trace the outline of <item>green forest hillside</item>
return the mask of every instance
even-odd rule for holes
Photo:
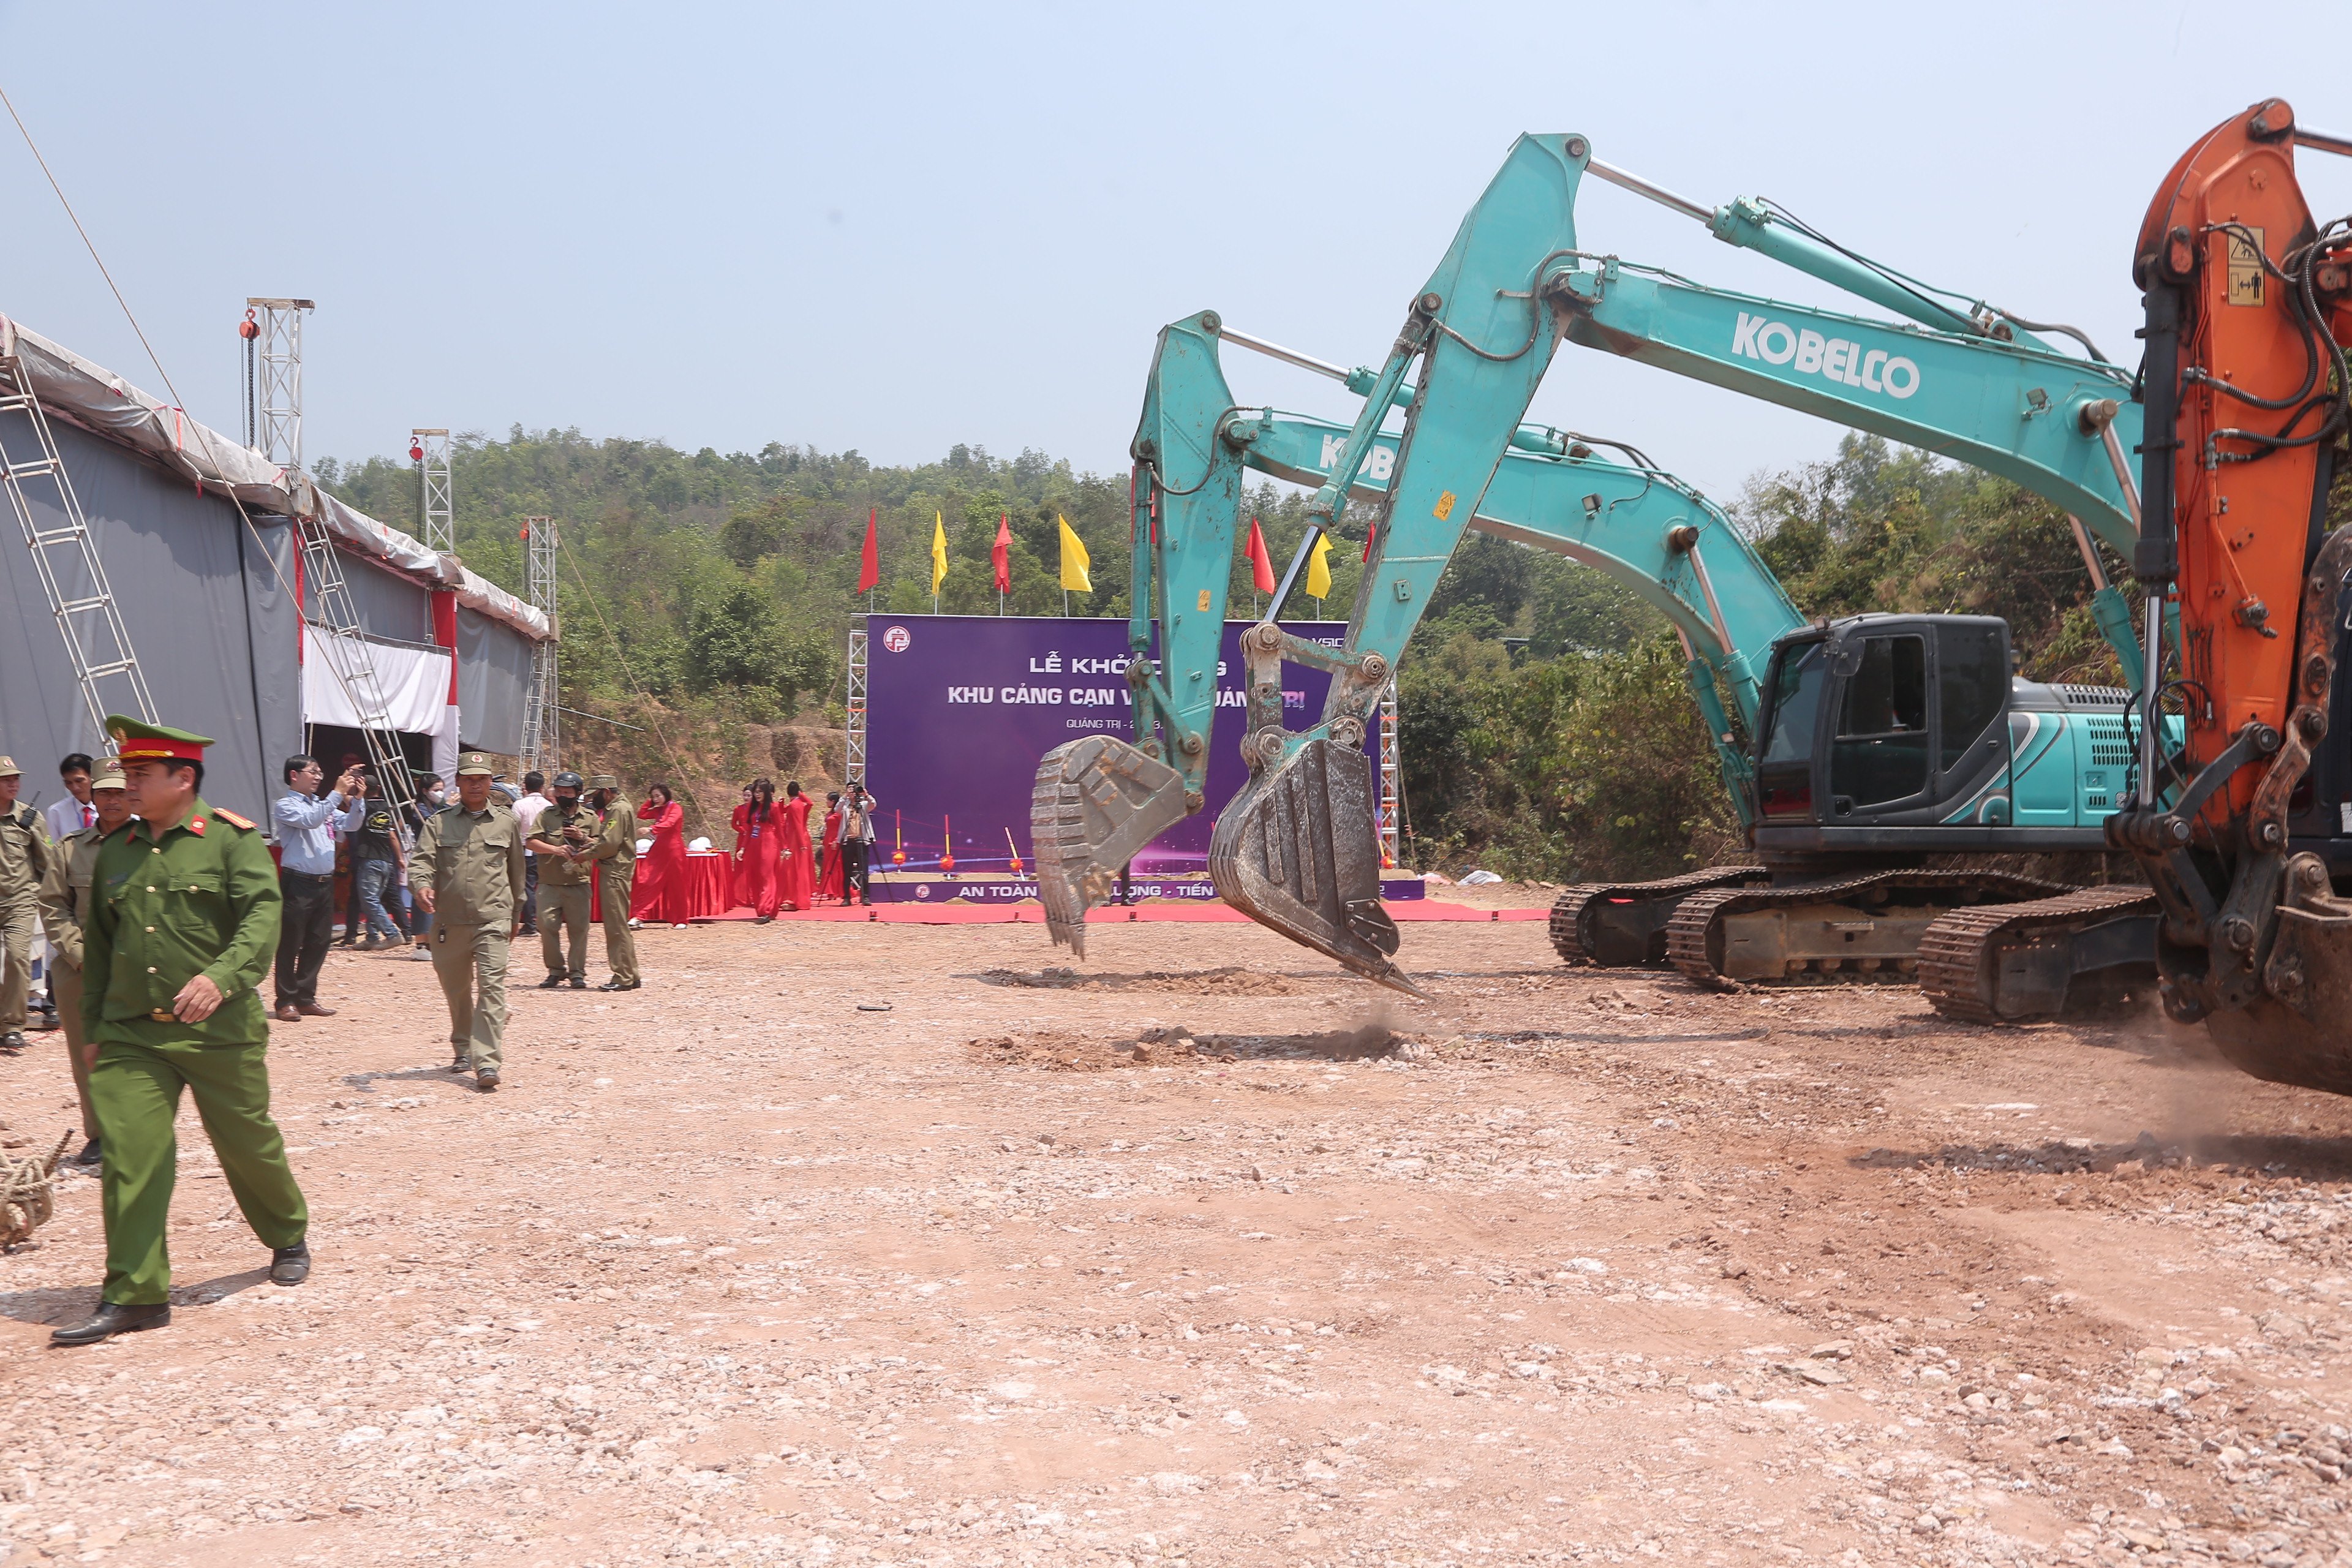
[[[551,515],[562,527],[562,701],[570,708],[644,727],[643,738],[566,715],[567,732],[591,745],[632,745],[665,770],[688,753],[725,774],[742,725],[839,725],[844,653],[868,512],[879,519],[882,609],[929,611],[934,517],[947,528],[951,566],[938,604],[947,614],[995,611],[990,550],[1002,517],[1013,531],[1013,613],[1059,614],[1057,519],[1066,519],[1091,553],[1094,593],[1071,595],[1072,615],[1125,616],[1129,571],[1128,484],[1028,450],[1008,460],[961,445],[938,462],[905,468],[782,445],[732,454],[517,427],[504,440],[461,437],[453,462],[457,551],[477,573],[520,592],[524,517]],[[1472,535],[1456,556],[1400,670],[1412,858],[1425,868],[1484,865],[1510,875],[1548,879],[1664,874],[1732,849],[1734,820],[1663,618],[1586,569],[1521,547]],[[2086,609],[2089,584],[2063,515],[2011,485],[1869,438],[1848,436],[1833,458],[1754,479],[1729,510],[1808,615],[1903,608],[2006,616],[2032,676],[2107,680],[2115,670]],[[319,480],[373,516],[417,528],[421,479],[406,461],[321,462]],[[1279,566],[1305,532],[1305,494],[1265,483],[1244,496]],[[1360,517],[1331,556],[1335,588],[1322,613],[1345,619],[1360,580]],[[1236,616],[1257,608],[1247,564],[1236,558],[1231,588]]]

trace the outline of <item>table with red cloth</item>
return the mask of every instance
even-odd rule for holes
[[[732,857],[722,851],[688,852],[685,858],[684,891],[689,919],[713,919],[724,914],[737,903]],[[642,858],[636,863],[634,888],[643,889],[647,862]],[[592,890],[592,921],[602,921],[600,890]]]

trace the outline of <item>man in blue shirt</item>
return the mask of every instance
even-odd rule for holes
[[[272,823],[280,845],[279,876],[284,916],[275,961],[276,1019],[292,1024],[306,1016],[331,1016],[334,1011],[317,1003],[317,983],[332,934],[332,894],[336,832],[355,829],[365,812],[365,802],[349,799],[357,785],[356,770],[347,770],[322,798],[320,794],[324,772],[313,756],[299,753],[287,760],[282,773],[289,790],[273,804]]]

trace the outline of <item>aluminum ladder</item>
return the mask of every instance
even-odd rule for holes
[[[384,799],[393,806],[393,828],[404,859],[414,843],[407,813],[416,804],[414,781],[405,753],[386,739],[395,731],[355,605],[323,516],[298,519],[306,587],[315,605],[315,613],[304,612],[306,621],[323,634],[314,641],[361,719],[360,730],[366,753]]]
[[[89,528],[17,346],[13,329],[0,321],[0,489],[5,489],[66,647],[89,718],[94,748],[111,757],[119,748],[104,724],[109,712],[129,712],[152,724],[157,714]],[[33,488],[54,489],[54,521],[45,522],[35,510]]]

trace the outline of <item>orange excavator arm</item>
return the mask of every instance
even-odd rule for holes
[[[2137,855],[2165,907],[2158,952],[2168,1012],[2183,1022],[2205,1018],[2227,1055],[2255,1075],[2352,1093],[2352,902],[2335,896],[2338,877],[2352,884],[2352,801],[2338,800],[2342,815],[2314,808],[2315,760],[2329,729],[2346,645],[2342,597],[2352,571],[2352,528],[2326,534],[2327,497],[2352,417],[2344,342],[2352,340],[2352,218],[2315,224],[2294,173],[2297,144],[2352,154],[2352,142],[2299,130],[2286,102],[2267,99],[2216,127],[2181,155],[2155,195],[2135,248],[2134,277],[2145,295],[2143,528],[2133,566],[2149,592],[2147,709],[2135,803],[2108,821],[2109,842]],[[2166,691],[2179,702],[2187,732],[2180,786],[2160,802],[2154,746],[2158,697]],[[2160,603],[2177,595],[2179,643],[2166,649]],[[2318,772],[2340,797],[2352,789],[2352,774],[2334,766]]]

